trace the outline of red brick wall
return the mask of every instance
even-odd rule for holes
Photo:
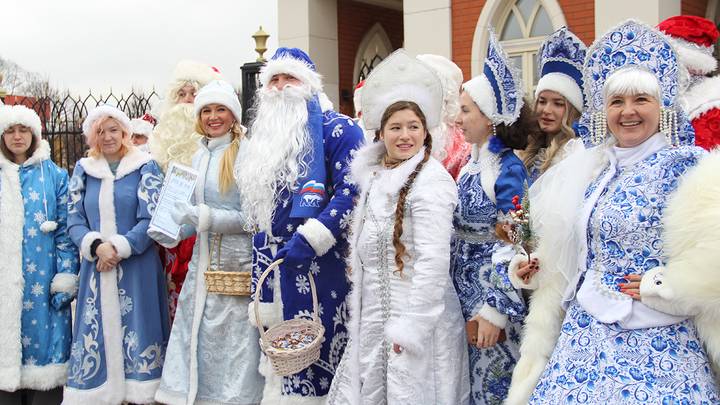
[[[354,112],[352,98],[354,87],[354,70],[355,58],[361,41],[369,29],[378,22],[382,25],[395,49],[400,48],[403,43],[403,15],[401,11],[389,9],[349,0],[338,0],[337,6],[338,16],[338,43],[340,102],[339,111],[352,116]],[[349,95],[349,98],[343,98],[344,93]]]
[[[703,17],[705,17],[708,1],[709,0],[681,0],[681,14],[686,15],[693,15]]]
[[[466,80],[471,77],[471,66],[472,44],[475,28],[486,0],[452,0],[452,35],[453,59],[463,71]],[[582,40],[587,44],[591,44],[595,37],[594,14],[594,0],[558,0],[570,29]]]

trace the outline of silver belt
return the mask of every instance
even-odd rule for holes
[[[493,242],[498,241],[494,233],[483,233],[471,232],[460,230],[456,230],[454,234],[456,238],[461,239],[468,242],[475,243],[482,243]]]

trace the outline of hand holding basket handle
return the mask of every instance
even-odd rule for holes
[[[259,278],[254,299],[254,308],[256,323],[260,331],[260,348],[266,354],[272,365],[274,373],[279,376],[288,376],[302,371],[319,359],[321,346],[324,339],[324,328],[319,318],[318,309],[318,302],[316,288],[312,273],[308,272],[313,306],[313,320],[299,318],[291,319],[270,327],[266,330],[261,319],[259,309],[259,292],[268,275],[284,262],[282,258],[269,265]],[[309,344],[296,348],[282,348],[274,347],[272,343],[278,339],[282,339],[288,335],[311,336],[312,340]]]

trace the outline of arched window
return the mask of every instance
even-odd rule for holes
[[[522,78],[527,92],[532,92],[538,80],[536,71],[537,53],[542,43],[548,35],[552,34],[555,30],[547,12],[541,1],[535,0],[515,0],[509,2],[497,27],[497,34],[502,46],[514,62],[516,67],[522,69]]]
[[[537,75],[536,59],[539,48],[546,37],[560,27],[567,25],[561,8],[557,0],[487,0],[479,17],[474,36],[471,61],[472,75],[480,74],[482,70],[482,63],[487,49],[488,27],[493,27],[504,49],[513,60],[516,67],[522,70],[522,77],[525,88],[527,94],[531,94],[538,80]]]
[[[353,81],[353,85],[366,78],[372,69],[376,66],[394,50],[389,38],[387,34],[380,24],[376,23],[365,34],[358,48],[355,59]]]

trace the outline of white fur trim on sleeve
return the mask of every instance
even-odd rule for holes
[[[336,243],[336,239],[330,230],[321,222],[314,218],[310,218],[306,223],[298,227],[297,232],[304,236],[308,242],[314,249],[318,257],[325,255]]]
[[[491,323],[497,327],[501,329],[505,328],[507,324],[508,316],[505,314],[500,313],[497,309],[485,303],[478,312],[475,317],[481,317]]]
[[[538,285],[537,277],[532,277],[528,283],[526,283],[516,274],[519,268],[521,263],[527,262],[528,258],[527,255],[521,254],[516,254],[511,260],[508,267],[508,272],[510,281],[513,286],[517,289],[524,289],[533,290],[537,289]],[[530,256],[531,260],[535,258],[534,254],[531,253]]]
[[[95,261],[96,258],[92,257],[90,249],[92,245],[95,240],[103,240],[102,236],[99,232],[91,231],[86,234],[83,238],[81,243],[80,250],[81,255],[88,261]]]
[[[53,278],[51,283],[50,290],[51,294],[62,292],[69,294],[74,297],[78,289],[78,276],[74,274],[70,273],[57,273]]]
[[[210,228],[212,224],[212,220],[210,208],[205,204],[198,204],[198,223],[197,232],[207,232]]]
[[[414,354],[422,353],[427,349],[423,346],[430,341],[426,335],[427,332],[420,331],[417,324],[407,319],[391,318],[387,323],[385,327],[385,337],[391,342],[400,346],[404,349]]]
[[[129,241],[124,236],[116,234],[110,237],[107,241],[112,244],[115,248],[118,254],[121,258],[126,259],[132,255],[132,250],[130,246]]]

